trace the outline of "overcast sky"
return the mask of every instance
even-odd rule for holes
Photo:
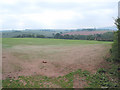
[[[48,29],[69,29],[82,28],[86,28],[97,27],[95,28],[104,27],[114,26],[114,21],[113,17],[116,18],[117,16],[118,7],[117,5],[119,0],[1,0],[0,3],[0,28],[1,30],[6,29]]]

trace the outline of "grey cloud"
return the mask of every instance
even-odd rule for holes
[[[74,16],[72,19],[68,20],[56,20],[53,26],[50,27],[59,28],[77,28],[90,26],[97,27],[102,27],[109,25],[109,26],[114,24],[112,17],[116,17],[117,15],[117,4],[116,2],[112,2],[90,3],[76,3],[66,2],[62,3],[52,2],[40,2],[34,3],[24,2],[22,1],[12,5],[4,4],[5,5],[0,5],[0,14],[2,14],[4,18],[2,19],[3,21],[3,29],[8,28],[18,28],[18,23],[21,21],[24,23],[23,29],[24,28],[48,28],[48,26],[43,24],[41,21],[37,22],[38,21],[33,21],[29,19],[23,18],[21,16],[21,15],[26,14],[32,14],[37,13],[41,14],[47,10],[47,11],[51,10],[60,11],[68,11],[68,10],[73,12],[74,13],[78,14],[78,16]],[[108,14],[105,12],[101,12],[105,10],[110,10],[113,12],[108,13]],[[82,20],[79,15],[80,14],[82,14],[84,17]],[[8,15],[14,15],[12,17]],[[14,16],[15,15],[17,15],[17,18],[15,17]],[[22,20],[20,19],[23,19],[23,22]],[[96,12],[98,13],[93,13]],[[47,20],[46,21],[47,23]]]
[[[0,5],[1,11],[1,13],[9,13],[7,14],[11,13],[15,14],[13,13],[40,13],[45,9],[50,10],[48,9],[57,10],[71,10],[78,11],[82,10],[86,11],[96,9],[96,10],[98,9],[113,8],[118,4],[116,3],[112,3],[110,2],[109,4],[103,3],[92,3],[94,4],[90,3],[70,3],[72,2],[64,3],[55,3],[43,2],[39,2],[35,4],[24,2],[20,2],[14,5]]]

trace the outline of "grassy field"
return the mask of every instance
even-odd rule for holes
[[[111,44],[112,42],[97,41],[82,40],[69,40],[55,39],[47,39],[33,38],[4,38],[2,39],[3,47],[3,48],[7,48],[12,47],[16,45],[38,45],[42,46],[46,45],[44,46],[51,45],[64,45],[62,46],[67,45],[73,45],[88,44]]]
[[[99,74],[100,70],[99,68],[104,68],[107,62],[105,61],[105,57],[107,56],[112,43],[112,42],[93,41],[81,40],[71,40],[53,39],[49,39],[29,38],[3,38],[2,41],[3,49],[3,53],[2,57],[3,61],[3,87],[26,87],[47,88],[49,87],[60,88],[85,87],[100,87],[108,85],[112,85],[111,84],[108,78],[104,79],[99,79],[102,77],[107,77],[103,74]],[[98,70],[99,70],[98,74],[95,74]],[[95,79],[95,82],[91,80]],[[105,84],[106,80],[108,84]],[[97,85],[96,82],[100,82]],[[113,85],[117,85],[116,83]],[[101,69],[104,71],[106,70]]]

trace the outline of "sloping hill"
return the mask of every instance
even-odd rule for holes
[[[76,32],[71,32],[63,34],[61,35],[67,35],[65,34],[72,35],[88,35],[101,34],[108,32],[113,32],[111,31],[74,31]]]

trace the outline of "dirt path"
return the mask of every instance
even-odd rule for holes
[[[6,77],[12,78],[16,78],[19,76],[26,75],[24,76],[33,75],[44,75],[50,77],[56,77],[65,75],[74,70],[80,69],[85,70],[87,70],[93,73],[99,68],[102,67],[101,63],[105,63],[104,58],[106,54],[107,54],[110,47],[103,44],[98,44],[100,45],[95,44],[97,45],[86,45],[68,46],[60,47],[48,46],[44,47],[36,46],[18,46],[14,47],[11,49],[3,49],[3,57],[2,55],[3,61],[3,79],[8,78]],[[46,63],[43,63],[44,62]]]

